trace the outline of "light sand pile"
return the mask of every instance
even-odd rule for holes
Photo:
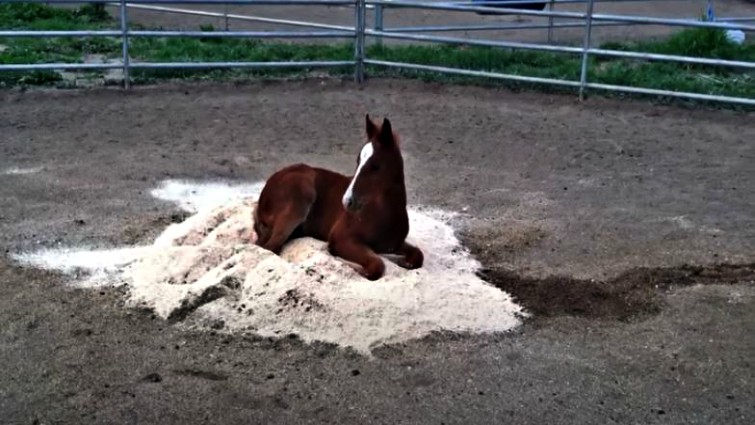
[[[152,194],[177,202],[186,209],[198,212],[184,222],[168,227],[151,246],[119,250],[57,253],[46,252],[16,257],[22,262],[60,269],[74,261],[77,267],[85,267],[89,257],[94,273],[87,283],[127,284],[131,292],[130,305],[151,308],[161,317],[185,321],[193,326],[221,328],[229,331],[248,330],[264,336],[298,335],[305,341],[319,340],[352,347],[362,352],[369,352],[375,345],[404,341],[442,330],[478,333],[504,331],[518,325],[521,310],[507,294],[485,283],[474,274],[481,267],[460,245],[450,226],[443,221],[449,217],[438,211],[410,210],[410,240],[425,252],[425,267],[408,272],[386,259],[386,275],[375,283],[364,279],[347,263],[328,254],[325,243],[307,237],[288,243],[279,257],[252,244],[254,199],[263,185],[239,187],[225,185],[223,190],[207,190],[206,186],[177,182],[167,182]],[[204,202],[204,196],[211,197],[213,202]]]

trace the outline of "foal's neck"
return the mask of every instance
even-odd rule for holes
[[[400,207],[400,210],[406,212],[407,198],[405,184],[402,177],[401,181],[387,186],[384,190],[382,194],[384,198],[385,204],[398,211]]]

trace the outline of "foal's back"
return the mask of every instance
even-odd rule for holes
[[[279,170],[269,178],[260,196],[258,205],[255,211],[255,229],[262,243],[273,236],[269,234],[277,223],[286,222],[292,216],[306,216],[306,220],[292,230],[292,237],[307,236],[326,241],[333,226],[344,212],[342,197],[350,182],[348,177],[332,171],[303,164],[295,164]]]

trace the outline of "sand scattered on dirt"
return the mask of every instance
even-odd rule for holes
[[[247,199],[257,199],[264,186],[264,181],[251,184],[234,184],[223,182],[209,182],[198,183],[187,181],[169,179],[164,181],[156,188],[150,192],[152,196],[159,199],[176,203],[182,209],[189,212],[198,212],[217,208],[227,203]]]
[[[29,167],[25,168],[17,167],[10,167],[0,171],[0,175],[24,175],[37,173],[42,171],[43,167]]]
[[[13,259],[22,264],[49,270],[54,270],[73,275],[86,274],[86,278],[76,282],[77,285],[92,286],[108,285],[112,284],[109,280],[113,274],[120,272],[124,266],[132,262],[147,252],[147,247],[134,247],[105,250],[87,249],[78,248],[74,249],[65,248],[61,249],[49,249],[12,255]]]
[[[169,226],[150,246],[101,251],[46,251],[15,256],[17,260],[25,264],[65,271],[88,269],[92,272],[81,284],[88,286],[126,284],[130,293],[129,305],[153,309],[160,317],[178,320],[191,327],[221,329],[225,331],[250,331],[263,336],[281,336],[296,334],[305,341],[317,340],[334,343],[368,353],[377,345],[419,338],[435,331],[483,333],[505,331],[517,326],[523,313],[507,294],[479,279],[475,273],[481,265],[461,247],[449,223],[453,215],[438,210],[418,208],[410,210],[410,239],[425,251],[425,267],[409,272],[386,259],[386,276],[377,282],[365,281],[349,264],[328,254],[325,243],[307,237],[288,243],[279,257],[252,244],[252,214],[262,183],[250,185],[207,184],[166,180],[152,195],[175,203],[195,214],[183,222]]]

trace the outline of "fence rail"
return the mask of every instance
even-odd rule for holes
[[[96,3],[118,7],[120,28],[111,30],[40,31],[22,30],[0,30],[0,38],[35,37],[119,37],[122,45],[121,63],[56,63],[0,64],[0,71],[67,70],[99,70],[122,69],[124,87],[129,88],[131,69],[319,68],[334,67],[353,67],[355,80],[360,83],[365,79],[365,65],[552,85],[577,88],[581,98],[588,89],[733,103],[755,106],[755,99],[605,84],[589,81],[590,56],[603,56],[650,61],[667,61],[690,64],[755,69],[755,62],[741,61],[596,48],[592,46],[592,32],[595,27],[626,25],[657,25],[710,28],[755,32],[755,17],[720,18],[715,22],[684,19],[594,13],[595,4],[648,1],[644,0],[503,0],[480,2],[433,2],[426,0],[127,0],[114,1],[78,0],[58,0],[38,1],[2,0],[3,3],[43,3],[47,4]],[[150,62],[134,61],[130,56],[130,39],[138,37],[231,37],[264,39],[277,38],[342,38],[354,40],[353,60],[323,61],[250,62]],[[552,52],[581,55],[579,80],[567,80],[429,65],[381,60],[368,57],[365,49],[368,39],[380,42],[384,39],[408,40],[416,42],[482,46]],[[230,20],[256,22],[306,28],[298,31],[227,31],[136,30],[129,29],[129,9],[183,14]],[[354,9],[353,26],[264,17],[169,7],[176,4],[199,5],[336,6]],[[547,23],[519,24],[503,24],[441,25],[385,28],[384,11],[391,8],[432,10],[453,13],[496,14],[514,14],[548,19]],[[548,44],[422,34],[461,31],[504,31],[522,29],[548,29]],[[553,29],[584,27],[582,46],[564,46],[551,43]],[[581,12],[555,10],[557,4],[585,4],[585,10]],[[548,3],[544,10],[525,10],[515,8],[522,3]],[[373,28],[367,28],[367,10],[373,10]],[[556,23],[554,19],[569,20],[565,23]]]

